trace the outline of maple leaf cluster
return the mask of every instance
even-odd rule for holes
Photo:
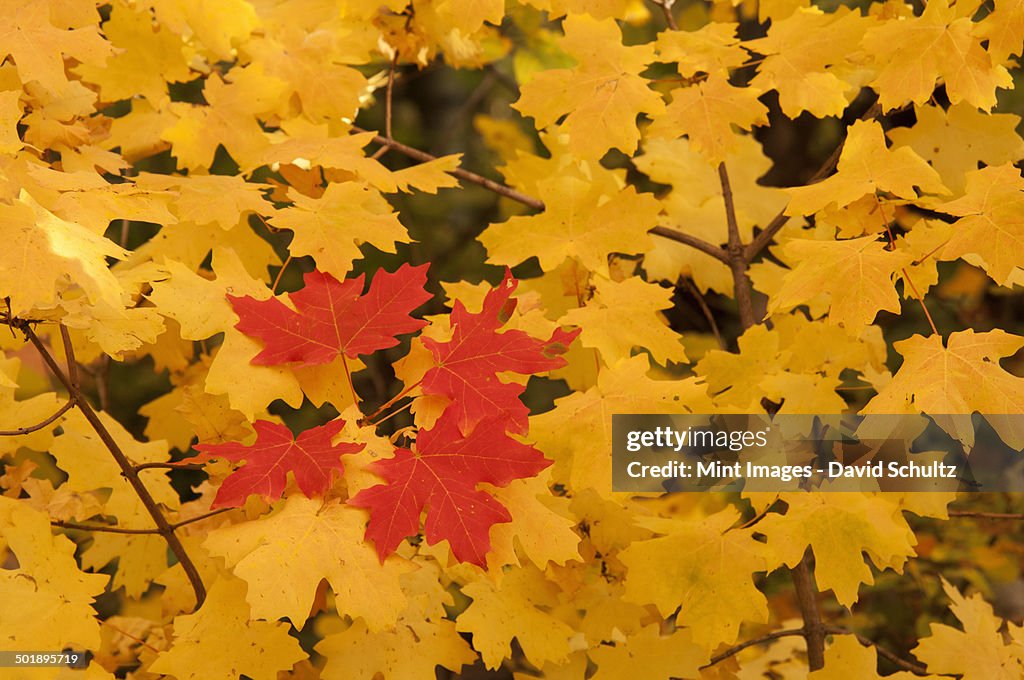
[[[449,402],[433,426],[418,432],[415,451],[396,447],[393,457],[373,463],[370,468],[387,482],[361,491],[348,502],[371,511],[366,536],[375,543],[382,562],[405,538],[419,533],[421,512],[427,511],[425,535],[429,545],[447,539],[456,559],[485,566],[492,525],[512,521],[508,509],[478,485],[506,486],[514,480],[532,477],[551,464],[540,451],[511,437],[509,433],[526,434],[528,412],[520,397],[525,385],[501,382],[499,373],[535,374],[564,366],[562,355],[579,332],[556,330],[546,342],[517,330],[500,331],[517,304],[511,297],[517,283],[507,271],[503,283],[486,295],[481,312],[472,314],[457,300],[451,315],[452,338],[445,342],[424,340],[435,362],[422,379],[423,393],[444,396]],[[280,299],[227,296],[239,318],[236,329],[263,342],[263,349],[251,359],[257,365],[297,364],[302,367],[329,364],[341,355],[353,359],[399,344],[398,336],[416,331],[428,323],[410,315],[432,296],[424,288],[427,266],[402,265],[395,273],[379,271],[364,294],[363,275],[340,282],[328,273],[313,271],[305,275],[305,287],[288,295],[289,307]],[[343,472],[342,455],[361,451],[364,444],[332,443],[346,423],[340,419],[293,436],[285,426],[266,421],[255,421],[256,441],[248,447],[236,442],[197,445],[201,459],[220,458],[246,463],[223,481],[211,507],[240,507],[251,493],[273,500],[282,496],[289,471],[305,496],[323,495],[331,486],[333,471]]]
[[[0,7],[0,320],[0,517],[0,650],[90,649],[89,679],[403,680],[500,669],[505,675],[566,680],[961,677],[965,680],[1024,678],[1024,636],[1002,591],[1021,580],[1018,500],[942,492],[883,493],[871,484],[816,493],[633,494],[612,492],[612,414],[776,413],[812,419],[816,413],[945,414],[934,423],[969,454],[981,439],[1024,450],[1021,297],[1024,280],[1024,145],[1019,87],[1024,43],[1022,0],[835,3],[783,0],[707,4],[677,0],[2,0]]]

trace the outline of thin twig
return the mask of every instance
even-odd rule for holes
[[[727,349],[723,338],[720,333],[718,326],[711,311],[699,289],[687,276],[680,276],[680,280],[682,284],[696,301],[706,319],[715,338],[719,346],[723,350]]]
[[[912,662],[902,658],[866,637],[840,626],[826,625],[825,632],[829,634],[852,635],[864,646],[874,647],[879,655],[886,659],[902,670],[908,671],[916,675],[923,676],[930,675],[925,666]],[[952,674],[940,674],[933,674],[953,677],[957,677]]]
[[[62,528],[95,532],[140,535],[158,535],[162,532],[156,528],[149,528],[145,529],[120,527],[115,525],[104,525],[56,520],[51,520],[51,526]],[[213,517],[237,508],[222,508],[168,525],[172,530]]]
[[[159,530],[155,528],[144,529],[124,528],[114,525],[100,525],[57,520],[51,520],[50,524],[54,527],[69,529],[105,533],[129,534],[138,535],[156,535],[161,534]]]
[[[408,386],[383,404],[370,414],[361,418],[358,424],[361,426],[366,424],[383,411],[395,403],[409,394],[422,383],[422,378],[420,380]]]
[[[388,78],[386,87],[385,104],[385,137],[389,140],[393,140],[392,127],[392,118],[393,90],[398,56],[397,51],[393,56],[389,65]],[[390,145],[382,145],[371,157],[373,160],[377,160],[381,157],[391,148]]]
[[[42,429],[56,421],[75,405],[75,399],[72,397],[53,414],[44,420],[36,424],[12,430],[0,431],[0,436],[18,436],[28,434]]]
[[[120,467],[123,476],[131,486],[156,525],[158,533],[164,538],[181,565],[196,595],[196,609],[200,607],[206,596],[206,590],[199,573],[178,537],[174,534],[174,529],[164,516],[157,503],[135,471],[132,464],[86,399],[77,384],[64,372],[46,347],[28,324],[22,322],[19,327],[35,348],[53,375],[65,386],[76,405]],[[64,334],[65,353],[69,360],[73,360],[73,353],[68,336]]]
[[[175,529],[210,518],[217,515],[237,509],[238,508],[221,508],[190,518],[174,523],[171,526]]]
[[[512,188],[461,168],[457,168],[447,172],[458,178],[482,186],[491,191],[526,205],[541,212],[545,207],[543,201],[526,195]],[[437,159],[437,157],[425,152],[380,135],[375,135],[374,142],[387,146],[415,160],[422,162],[429,162]],[[357,132],[366,132],[366,130],[352,125],[353,130]]]
[[[456,168],[446,172],[460,179],[483,187],[493,192],[539,211],[545,210],[546,206],[541,200],[462,168]],[[728,256],[722,248],[686,233],[671,228],[659,226],[651,229],[649,233],[673,240],[695,248],[724,263],[728,263]],[[380,135],[375,135],[374,142],[391,148],[408,157],[421,162],[428,162],[438,159],[433,155]],[[352,130],[359,132],[368,132],[357,126],[352,126]]]
[[[686,233],[678,230],[661,226],[651,228],[648,233],[660,236],[692,247],[711,256],[725,264],[729,264],[729,257],[726,250],[718,246]]]
[[[973,518],[997,520],[1005,520],[1024,521],[1024,513],[1002,513],[975,511],[963,511],[951,510],[947,513],[949,517]]]
[[[804,629],[800,628],[798,629],[786,629],[773,632],[744,642],[734,646],[722,653],[711,658],[709,662],[700,667],[701,670],[709,668],[737,654],[747,648],[775,640],[781,638],[791,636],[804,636]]]
[[[672,13],[672,8],[674,4],[675,0],[651,0],[661,8],[668,28],[674,31],[679,30],[678,25]]]
[[[167,461],[163,462],[150,462],[137,464],[133,467],[136,472],[146,469],[152,469],[156,468],[169,469],[196,470],[202,470],[205,466],[199,463],[176,462]]]
[[[787,224],[789,217],[783,208],[746,247],[744,255],[748,262],[753,261],[761,251],[771,243],[777,233]],[[818,183],[827,177],[837,167],[846,140],[842,140],[832,153],[807,182],[808,185]],[[859,118],[863,120],[870,120],[878,116],[881,112],[881,106],[876,102]]]
[[[75,358],[73,347],[67,327],[63,324],[59,325],[66,360],[68,377],[72,385],[77,389],[80,385],[78,377],[78,371],[77,362]]]

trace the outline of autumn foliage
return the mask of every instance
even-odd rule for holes
[[[949,677],[1002,680],[1024,677],[1020,495],[851,492],[633,494],[611,491],[613,413],[920,414],[1024,414],[1024,190],[1019,59],[1024,55],[1022,0],[834,3],[787,0],[2,0],[0,18],[0,345],[0,652],[88,650],[87,670],[2,668],[3,678],[360,679],[742,680]],[[1024,436],[1011,417],[991,420],[994,435],[1020,453]]]

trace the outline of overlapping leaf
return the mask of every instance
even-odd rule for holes
[[[499,331],[515,308],[516,300],[509,298],[519,283],[507,272],[503,283],[487,294],[481,312],[470,314],[460,301],[456,301],[451,315],[453,338],[445,343],[424,337],[423,342],[433,355],[436,365],[425,374],[422,385],[424,393],[441,395],[451,400],[448,410],[455,418],[460,431],[467,434],[484,418],[496,416],[507,424],[509,430],[521,433],[526,431],[528,409],[518,399],[524,386],[499,380],[498,373],[511,372],[527,375],[555,369],[566,364],[560,356],[580,331],[555,330],[548,340],[540,340],[518,330]]]
[[[236,327],[244,333],[264,341],[265,347],[253,360],[253,364],[270,365],[295,362],[305,365],[328,364],[341,354],[353,358],[398,344],[397,335],[414,332],[427,324],[409,314],[432,296],[424,288],[427,265],[416,267],[405,264],[392,274],[382,270],[376,274],[367,292],[362,294],[364,275],[338,282],[331,274],[316,271],[305,274],[305,288],[290,295],[294,311],[277,298],[260,300],[250,297],[227,296],[240,319]]]
[[[307,497],[321,494],[330,487],[335,471],[341,474],[343,467],[340,457],[344,454],[359,452],[365,445],[348,443],[331,444],[332,440],[344,427],[345,421],[339,419],[304,431],[295,438],[286,426],[263,420],[256,421],[253,426],[257,434],[256,442],[248,446],[235,442],[196,445],[196,449],[202,452],[196,459],[224,458],[236,462],[246,461],[244,465],[226,478],[219,488],[212,504],[212,508],[240,506],[254,493],[271,500],[279,498],[285,489],[288,472],[292,473],[299,488]]]
[[[511,438],[505,431],[505,422],[501,417],[480,421],[469,435],[462,435],[454,416],[447,413],[430,429],[418,432],[416,451],[396,448],[394,457],[371,464],[370,469],[385,479],[387,483],[363,490],[349,502],[353,505],[370,509],[370,517],[366,537],[374,542],[382,560],[394,551],[403,539],[419,532],[421,512],[427,508],[425,535],[429,545],[447,539],[456,558],[483,566],[490,547],[489,531],[492,525],[512,520],[508,510],[491,495],[477,486],[482,483],[503,486],[516,479],[532,477],[551,464],[537,449]]]

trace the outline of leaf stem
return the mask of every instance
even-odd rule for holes
[[[351,372],[348,366],[344,352],[340,353],[343,366],[354,404],[358,404],[358,397],[355,390]]]
[[[33,425],[23,427],[12,430],[0,431],[0,436],[18,436],[28,434],[42,429],[56,421],[75,405],[75,401],[73,397],[69,397],[68,401],[64,404],[53,414],[42,421]]]
[[[383,411],[401,399],[406,396],[416,388],[421,385],[423,379],[421,379],[403,389],[403,390],[380,406],[373,412],[360,420],[360,425],[366,424]]]
[[[289,254],[285,261],[282,264],[278,272],[272,285],[272,294],[277,295],[278,288],[286,269],[293,259],[292,255]]]

